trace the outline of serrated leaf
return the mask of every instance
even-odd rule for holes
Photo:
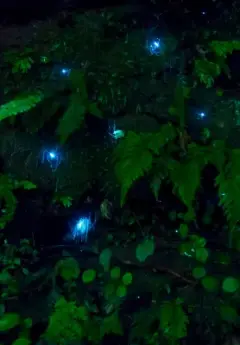
[[[187,332],[188,317],[187,316],[183,309],[181,304],[180,304],[175,301],[170,301],[172,302],[166,302],[161,306],[160,311],[160,327],[167,338],[176,339],[180,339],[186,336]]]
[[[198,161],[192,160],[184,164],[174,160],[169,163],[169,171],[172,182],[174,186],[174,192],[176,192],[181,199],[183,203],[187,206],[189,210],[192,210],[192,204],[195,198],[195,195],[200,184],[201,178],[201,171],[203,167]]]
[[[26,95],[20,95],[13,100],[1,106],[0,107],[0,121],[1,121],[6,118],[20,114],[26,112],[35,107],[39,103],[43,100],[44,96],[42,92],[36,91],[38,92]]]
[[[133,132],[129,132],[119,143],[115,151],[116,162],[115,166],[115,170],[116,176],[119,181],[121,185],[121,205],[123,205],[125,201],[126,195],[133,183],[135,181],[141,177],[152,168],[152,155],[149,150],[146,149],[146,144],[142,136],[137,134]]]

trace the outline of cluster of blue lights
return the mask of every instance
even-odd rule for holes
[[[89,233],[90,231],[94,230],[95,226],[96,220],[93,221],[91,215],[87,216],[83,216],[81,217],[70,226],[70,233],[68,237],[72,240],[76,242],[87,242]]]
[[[52,170],[55,171],[56,171],[59,165],[61,164],[62,160],[62,156],[58,150],[44,150],[42,154],[42,163],[46,163],[47,162]]]
[[[151,55],[154,55],[159,56],[163,51],[163,47],[162,43],[159,38],[157,38],[150,41],[147,41],[147,49]]]

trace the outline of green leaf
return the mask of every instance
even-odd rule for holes
[[[171,160],[169,164],[168,164],[171,180],[174,186],[174,192],[178,194],[183,203],[187,206],[189,210],[192,210],[192,205],[195,198],[195,195],[200,185],[201,177],[201,171],[203,167],[202,162],[195,159],[185,163],[179,162],[175,160]]]
[[[55,267],[56,274],[60,275],[65,281],[69,281],[75,279],[77,279],[80,273],[80,269],[78,263],[74,258],[70,257],[68,258],[63,259],[59,261],[58,261]]]
[[[5,104],[0,107],[0,121],[4,120],[6,118],[20,114],[26,112],[35,107],[43,100],[44,96],[41,92],[37,92],[32,94],[24,95],[20,95],[13,100]]]
[[[116,176],[121,185],[121,205],[124,204],[127,193],[135,181],[149,172],[152,167],[153,158],[153,154],[159,154],[160,152],[166,144],[175,138],[176,134],[176,130],[173,126],[168,124],[161,127],[160,131],[156,133],[137,133],[130,131],[122,139],[117,146],[115,150],[115,170]]]
[[[88,106],[88,111],[90,114],[100,118],[102,118],[102,113],[100,109],[98,107],[97,103],[90,103]]]
[[[71,72],[69,77],[73,91],[78,94],[79,97],[85,105],[88,101],[88,94],[86,85],[84,72],[80,70],[73,69]]]
[[[107,300],[110,296],[111,298],[115,292],[115,285],[113,284],[107,284],[104,288],[104,295]]]
[[[69,196],[55,196],[54,201],[54,202],[58,202],[62,204],[65,208],[68,208],[72,206],[72,204],[73,198]]]
[[[115,151],[116,162],[115,166],[115,170],[116,176],[119,181],[121,185],[121,205],[123,205],[125,201],[126,195],[133,183],[135,181],[142,176],[151,169],[152,165],[152,155],[146,147],[146,142],[142,136],[133,132],[129,132],[119,143]]]
[[[29,328],[31,328],[33,324],[32,318],[26,318],[26,320],[25,318],[23,322],[24,326],[24,327]]]
[[[111,315],[104,318],[102,328],[101,326],[101,330],[102,336],[106,334],[110,334],[113,333],[118,335],[122,335],[123,333],[122,325],[121,324],[118,313],[116,312]]]
[[[71,134],[75,131],[79,129],[84,121],[85,117],[85,114],[87,110],[86,105],[82,103],[82,101],[78,93],[77,93],[70,95],[70,103],[66,111],[60,120],[56,131],[61,143],[65,143]]]
[[[122,285],[121,285],[117,287],[116,293],[117,297],[123,298],[124,297],[127,295],[127,290],[126,286]]]
[[[121,272],[120,268],[118,267],[114,267],[112,270],[111,268],[110,275],[113,280],[116,280],[120,278]]]
[[[105,272],[109,271],[111,262],[112,253],[110,249],[108,248],[104,249],[100,254],[99,259],[100,264],[103,266]]]
[[[147,258],[149,256],[153,255],[153,254],[155,250],[155,244],[154,240],[150,239],[148,239],[138,245],[136,249],[136,257],[140,262],[144,262]]]
[[[30,190],[35,189],[37,188],[36,184],[32,183],[33,182],[26,180],[22,180],[24,181],[20,181],[16,183],[16,187],[20,188],[21,187],[26,190]]]
[[[122,278],[122,282],[125,283],[123,284],[127,286],[132,284],[132,274],[129,272],[128,272],[124,274]]]
[[[160,311],[160,327],[164,334],[167,338],[176,339],[180,339],[185,337],[187,333],[187,330],[188,318],[182,307],[182,305],[176,301],[169,301],[171,302],[166,302],[161,306]]]
[[[163,180],[162,179],[160,176],[154,176],[151,182],[150,186],[156,200],[158,200],[159,191]]]
[[[89,317],[88,313],[88,309],[84,306],[79,306],[77,309],[77,315],[81,320],[86,321],[87,321]]]
[[[202,284],[205,289],[210,292],[213,292],[218,290],[219,284],[218,280],[215,277],[211,276],[205,276],[201,281]]]
[[[92,269],[87,269],[89,270],[84,271],[82,275],[82,279],[83,283],[87,284],[91,283],[95,280],[96,276],[96,271]]]
[[[223,320],[228,322],[230,323],[234,323],[238,320],[238,316],[239,317],[236,309],[228,305],[221,305],[220,308],[220,314]]]
[[[233,277],[228,277],[226,278],[225,278],[222,284],[222,288],[225,292],[232,293],[236,292],[239,289],[240,285],[239,280]]]
[[[15,313],[6,313],[1,317],[0,322],[0,331],[4,332],[17,326],[20,322],[20,318],[19,314]]]
[[[204,267],[195,267],[192,272],[193,277],[196,279],[200,279],[204,277],[206,275],[206,271]]]
[[[183,223],[180,225],[179,232],[180,235],[182,239],[183,237],[183,239],[187,237],[189,229],[188,230],[188,225]]]
[[[208,255],[208,250],[205,248],[197,248],[196,251],[196,260],[197,260],[203,263],[206,263],[209,253]]]
[[[27,338],[19,338],[15,340],[12,344],[13,345],[29,345],[31,344],[31,340]]]

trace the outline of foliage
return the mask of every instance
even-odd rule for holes
[[[144,262],[147,258],[147,257],[152,255],[153,254],[155,249],[155,245],[154,240],[150,239],[147,239],[143,241],[145,242],[139,244],[136,249],[136,255],[137,259],[141,262]]]
[[[83,307],[77,307],[74,302],[67,302],[64,298],[60,298],[55,305],[54,311],[50,319],[49,323],[48,328],[45,333],[44,336],[48,341],[52,341],[56,342],[60,344],[64,344],[70,341],[75,341],[83,338],[84,334],[83,328],[85,323],[88,319],[88,315],[86,309]]]
[[[25,189],[27,190],[37,188],[34,184],[29,181],[17,181],[12,179],[5,175],[1,174],[0,177],[0,197],[3,203],[3,207],[4,211],[0,218],[0,228],[3,229],[6,225],[9,222],[13,219],[17,205],[17,200],[14,194],[14,190],[21,188]]]
[[[176,132],[174,128],[170,123],[161,127],[160,131],[156,133],[145,133],[137,134],[133,132],[129,132],[125,138],[119,143],[115,151],[115,167],[116,175],[121,184],[121,204],[123,205],[128,191],[134,181],[135,181],[151,170],[153,163],[154,155],[160,154],[163,147],[176,138]]]
[[[15,99],[5,104],[0,107],[0,120],[3,120],[9,117],[18,115],[18,114],[26,112],[33,108],[37,106],[37,104],[41,102],[43,98],[43,94],[39,91],[34,93],[24,95],[20,95],[15,98]]]
[[[67,258],[57,262],[55,269],[57,275],[58,274],[59,275],[66,281],[77,279],[80,273],[80,271],[78,263],[74,258]]]
[[[160,327],[161,329],[168,338],[173,339],[180,339],[186,336],[187,332],[188,317],[187,316],[182,307],[182,304],[180,300],[176,300],[176,301],[167,302],[162,305],[160,309]]]
[[[70,159],[77,185],[81,185],[84,167],[92,180],[99,179],[101,192],[106,193],[105,185],[112,179],[121,190],[120,201],[121,209],[113,208],[113,219],[104,211],[106,222],[113,221],[113,228],[108,236],[104,231],[93,244],[78,244],[75,254],[62,253],[58,261],[47,256],[44,251],[39,253],[28,241],[16,246],[8,243],[5,237],[2,245],[0,268],[1,306],[0,330],[4,332],[20,327],[19,337],[14,341],[15,345],[29,345],[31,322],[19,313],[8,313],[8,305],[25,294],[31,296],[42,292],[44,296],[42,300],[47,306],[44,317],[48,322],[47,331],[41,336],[49,342],[61,345],[76,342],[103,343],[105,335],[125,336],[125,326],[132,340],[154,345],[161,343],[175,344],[182,339],[187,342],[188,330],[201,328],[201,334],[207,329],[213,338],[212,325],[221,326],[221,336],[232,332],[232,326],[239,325],[239,315],[238,311],[240,286],[238,274],[232,267],[236,258],[229,249],[235,248],[238,260],[239,245],[239,187],[240,165],[239,149],[231,147],[228,141],[211,136],[211,131],[205,127],[205,138],[192,138],[188,124],[189,104],[194,103],[199,89],[198,80],[208,89],[215,86],[216,80],[225,73],[229,77],[227,57],[239,48],[239,40],[216,40],[213,33],[203,52],[200,48],[193,54],[191,62],[183,66],[173,65],[178,71],[166,80],[166,70],[173,69],[169,60],[174,55],[179,60],[176,41],[172,36],[162,40],[164,50],[157,56],[150,57],[142,43],[143,37],[141,30],[135,29],[129,32],[119,19],[120,14],[103,11],[84,14],[77,18],[73,27],[60,31],[55,25],[44,42],[39,35],[34,37],[31,48],[27,47],[21,52],[14,50],[4,55],[4,63],[10,64],[11,70],[5,77],[5,103],[0,108],[1,129],[8,130],[13,128],[29,130],[30,126],[26,116],[28,112],[36,130],[36,139],[48,120],[54,120],[55,140],[65,145],[74,132],[80,143],[74,154],[69,144]],[[202,191],[204,170],[212,166],[216,171],[215,186],[218,194],[216,198],[227,219],[223,240],[217,232],[214,244],[219,240],[224,247],[223,252],[211,245],[207,227],[199,228],[199,195]],[[147,181],[156,201],[156,209],[161,210],[161,196],[167,192],[178,204],[181,211],[173,209],[173,228],[162,229],[164,220],[150,215],[146,222],[144,210],[140,216],[133,212],[129,201],[136,183]],[[114,144],[111,140],[102,148],[92,145],[93,159],[80,160],[86,129],[83,125],[88,115],[93,115],[105,123],[109,120],[125,123],[124,134]],[[17,181],[4,172],[0,177],[0,194],[2,201],[0,224],[2,230],[13,219],[17,206],[16,190],[37,188],[35,184],[27,180]],[[70,213],[76,200],[66,191],[58,194],[58,172],[54,172],[56,181],[53,203],[63,206]],[[150,303],[133,312],[128,310],[128,301],[133,299],[134,308],[141,297],[141,290],[150,292]],[[147,116],[155,121],[152,129],[146,128],[143,118]],[[106,184],[98,177],[106,174],[106,164],[108,168],[108,180]],[[125,211],[134,221],[121,222]],[[38,68],[41,72],[44,64],[44,71],[36,80],[32,77]],[[117,39],[110,39],[108,35],[116,30]],[[6,121],[21,114],[16,122]],[[137,126],[142,120],[144,124],[139,131]],[[34,317],[39,309],[34,305]],[[69,71],[61,67],[69,64]],[[186,68],[193,70],[183,75]],[[160,217],[164,218],[165,214],[159,210]],[[127,126],[128,120],[136,125]],[[220,113],[222,103],[216,108]],[[224,92],[216,92],[223,97]]]

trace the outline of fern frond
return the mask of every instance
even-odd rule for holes
[[[193,210],[193,203],[195,196],[197,190],[200,185],[201,173],[202,164],[201,164],[196,160],[191,160],[187,162],[179,162],[173,159],[169,164],[169,170],[170,178],[174,186],[174,190],[178,195],[183,202],[188,208],[191,213]]]
[[[162,182],[168,177],[168,170],[167,163],[169,159],[169,157],[166,153],[162,152],[159,157],[155,160],[151,174],[150,179],[150,187],[153,193],[156,200],[158,199],[159,191],[161,187]]]
[[[121,206],[124,202],[128,191],[131,186],[132,186],[133,182],[140,178],[147,172],[151,169],[152,165],[152,156],[151,152],[147,149],[146,144],[145,137],[137,134],[133,132],[129,132],[123,140],[119,144],[115,152],[116,161],[115,168],[116,175],[121,185]]]
[[[26,112],[35,107],[43,100],[44,96],[42,92],[38,91],[38,92],[26,95],[21,95],[17,97],[13,100],[5,104],[0,107],[0,121],[4,120],[4,119],[9,117],[18,115],[18,114]]]
[[[145,134],[144,134],[147,147],[150,150],[155,154],[159,154],[163,147],[164,146],[175,139],[177,135],[177,132],[175,127],[170,123],[162,126],[161,127],[159,131],[155,133]]]
[[[142,133],[138,134],[130,131],[120,142],[115,151],[115,170],[117,178],[121,185],[121,205],[123,205],[127,193],[134,182],[152,169],[153,158],[153,154],[159,154],[164,146],[174,139],[177,134],[175,128],[170,124],[162,126],[159,132],[153,133]]]
[[[225,169],[225,171],[221,171],[216,179],[216,183],[219,188],[219,193],[220,203],[223,207],[230,227],[230,231],[232,231],[237,223],[240,221],[240,212],[239,214],[240,206],[240,149],[235,149],[230,151],[230,159]]]

